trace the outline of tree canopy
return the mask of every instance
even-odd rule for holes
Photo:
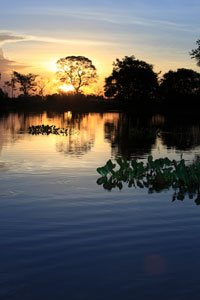
[[[25,96],[29,96],[31,93],[36,91],[37,84],[35,80],[36,80],[37,75],[30,73],[26,75],[19,73],[15,71],[13,73],[13,78],[15,81],[16,82],[20,84],[20,88],[19,89],[23,94]]]
[[[113,70],[111,75],[105,79],[105,87],[104,85],[105,93],[106,97],[114,97],[123,99],[127,100],[136,99],[143,99],[152,97],[155,93],[158,86],[157,75],[153,70],[153,66],[143,61],[135,59],[135,56],[126,56],[122,60],[118,59],[113,64]]]
[[[85,86],[87,86],[93,82],[95,82],[97,77],[96,69],[97,68],[93,65],[91,60],[83,56],[67,56],[67,57],[59,59],[57,62],[57,67],[59,71],[57,73],[59,80],[63,83],[73,86],[76,93],[78,94],[81,88]]]
[[[189,95],[193,94],[195,95],[200,93],[200,74],[190,69],[186,69],[182,68],[175,71],[170,71],[164,74],[161,83],[160,87],[161,91],[165,94],[176,95]]]
[[[190,53],[191,58],[196,60],[197,62],[197,64],[200,68],[200,38],[198,41],[197,39],[196,45],[197,43],[197,48],[192,50]]]

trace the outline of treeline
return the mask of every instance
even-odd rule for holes
[[[82,89],[92,83],[97,82],[97,74],[96,69],[91,60],[82,56],[68,56],[57,61],[57,76],[59,85],[63,84],[70,89],[66,93],[60,89],[57,94],[51,95],[46,95],[45,89],[48,82],[43,79],[39,81],[37,75],[30,73],[26,75],[15,72],[12,73],[10,80],[4,82],[5,90],[0,89],[0,105],[4,108],[21,108],[26,107],[39,108],[82,109],[107,109],[105,108],[114,109],[118,108],[129,109],[138,109],[162,112],[174,110],[196,110],[200,100],[200,73],[190,69],[180,68],[175,71],[170,70],[159,79],[159,73],[154,72],[152,65],[144,61],[136,59],[134,56],[126,56],[122,59],[117,59],[113,64],[113,70],[111,75],[105,79],[104,92],[101,96],[93,95],[83,95]],[[197,49],[192,50],[190,53],[191,58],[196,60],[199,67],[200,65],[200,39],[197,42]]]

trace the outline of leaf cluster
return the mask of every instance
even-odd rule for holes
[[[197,48],[192,50],[189,54],[190,54],[191,58],[196,60],[197,62],[197,66],[199,66],[200,68],[200,38],[198,41],[197,39],[196,45],[197,43]]]
[[[187,193],[191,199],[197,194],[196,204],[200,204],[200,194],[199,190],[200,184],[200,163],[188,165],[186,165],[184,158],[179,161],[171,160],[167,157],[154,160],[152,156],[149,156],[146,163],[142,162],[138,162],[134,159],[131,161],[123,161],[120,157],[116,161],[119,168],[115,170],[117,164],[113,164],[111,160],[108,161],[105,166],[98,168],[97,171],[101,176],[97,181],[97,185],[103,185],[104,189],[111,190],[117,187],[121,190],[123,187],[123,183],[127,183],[129,188],[132,187],[147,188],[149,193],[158,192],[171,188],[174,190],[173,200],[183,200]]]

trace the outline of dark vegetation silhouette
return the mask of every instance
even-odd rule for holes
[[[24,110],[28,109],[35,110],[73,110],[82,112],[89,111],[125,110],[134,114],[149,114],[153,113],[176,114],[199,114],[197,109],[200,99],[200,73],[194,71],[190,69],[180,68],[176,70],[171,70],[159,78],[160,73],[154,72],[152,65],[144,61],[136,59],[133,55],[121,59],[117,58],[113,65],[112,74],[105,79],[104,91],[104,95],[84,95],[83,88],[97,81],[97,70],[89,58],[82,56],[69,56],[59,59],[56,64],[58,71],[56,74],[61,84],[72,85],[75,92],[65,93],[58,89],[58,93],[49,95],[45,93],[48,80],[41,78],[37,75],[30,73],[26,75],[14,71],[9,80],[4,82],[4,87],[0,89],[0,106],[1,110]],[[200,40],[197,40],[197,49],[192,50],[190,53],[191,58],[196,60],[199,67],[200,65]]]
[[[122,60],[118,59],[113,64],[113,70],[111,75],[105,79],[105,95],[108,97],[113,97],[117,98],[121,100],[138,102],[136,101],[154,99],[158,86],[157,74],[153,71],[153,66],[143,61],[138,60],[133,56],[126,56]]]
[[[93,65],[91,60],[83,56],[67,56],[69,57],[59,59],[56,65],[59,70],[57,73],[59,80],[63,83],[73,86],[76,93],[77,94],[79,93],[81,88],[85,86],[87,86],[91,83],[95,82],[97,78],[96,67]]]
[[[153,160],[153,158],[150,154],[147,159],[146,163],[138,161],[134,159],[129,161],[118,158],[114,163],[110,160],[102,167],[97,168],[97,172],[102,176],[97,179],[97,184],[103,186],[103,188],[110,191],[114,188],[122,189],[124,185],[128,185],[129,188],[146,188],[151,195],[153,192],[159,193],[165,190],[173,189],[173,194],[172,201],[179,200],[184,200],[185,196],[189,196],[190,199],[196,198],[195,203],[200,206],[200,162],[195,163],[188,165],[182,157],[179,161],[171,160],[166,157]]]
[[[192,70],[181,68],[183,69],[179,69],[176,71],[170,71],[164,74],[162,79],[161,80],[160,89],[164,95],[170,96],[174,96],[195,95],[199,95],[200,93],[200,74]]]
[[[5,97],[5,94],[1,88],[0,89],[0,99]]]
[[[200,68],[200,38],[198,41],[197,39],[196,45],[197,43],[197,48],[192,50],[190,53],[191,58],[196,60],[197,62],[197,64]]]
[[[163,103],[166,110],[172,109],[172,108],[176,111],[181,111],[179,110],[185,111],[192,110],[196,109],[200,100],[200,74],[190,69],[185,69],[183,68],[176,71],[170,71],[164,74],[161,80],[159,89],[160,99],[162,99],[162,103]]]
[[[33,93],[36,92],[37,88],[36,77],[39,76],[31,73],[30,73],[26,75],[19,73],[15,71],[13,72],[13,76],[11,79],[11,85],[13,81],[14,83],[14,89],[17,82],[20,85],[19,90],[20,91],[21,91],[24,97],[28,97],[29,96]]]
[[[15,76],[14,73],[11,75],[11,79],[7,81],[4,82],[5,86],[9,87],[7,88],[10,89],[11,89],[11,98],[15,97],[14,96],[14,91],[15,91],[17,90],[16,85],[17,81]],[[20,73],[15,72],[18,74]]]

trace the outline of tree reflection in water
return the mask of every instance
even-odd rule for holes
[[[138,118],[128,115],[124,114],[120,114],[117,124],[110,122],[105,123],[105,139],[109,141],[111,145],[112,152],[112,156],[117,157],[122,157],[125,159],[129,159],[133,157],[141,158],[151,153],[151,148],[155,145],[157,133],[157,128],[151,123],[149,118]]]
[[[157,135],[159,134],[159,142],[166,148],[171,148],[180,151],[190,151],[200,145],[200,127],[199,120],[182,118],[172,119],[166,116],[162,116],[158,115],[146,117],[138,117],[123,113],[91,113],[87,114],[66,112],[61,113],[53,112],[44,112],[42,113],[11,113],[0,116],[0,151],[4,146],[15,143],[21,140],[27,141],[27,135],[29,126],[33,126],[45,124],[54,125],[59,128],[68,128],[73,134],[63,137],[62,136],[56,137],[48,136],[47,142],[55,143],[57,151],[66,155],[82,156],[90,151],[97,144],[106,142],[111,145],[111,153],[113,158],[120,157],[125,159],[138,158],[143,158],[150,154],[156,147],[158,139]],[[38,145],[39,148],[41,139],[36,137],[32,137]]]
[[[165,122],[162,128],[162,138],[163,144],[167,146],[168,149],[175,148],[176,150],[183,151],[188,151],[200,145],[200,125],[199,120],[195,119],[185,119],[179,118],[175,120],[168,117],[169,118],[165,117]]]

